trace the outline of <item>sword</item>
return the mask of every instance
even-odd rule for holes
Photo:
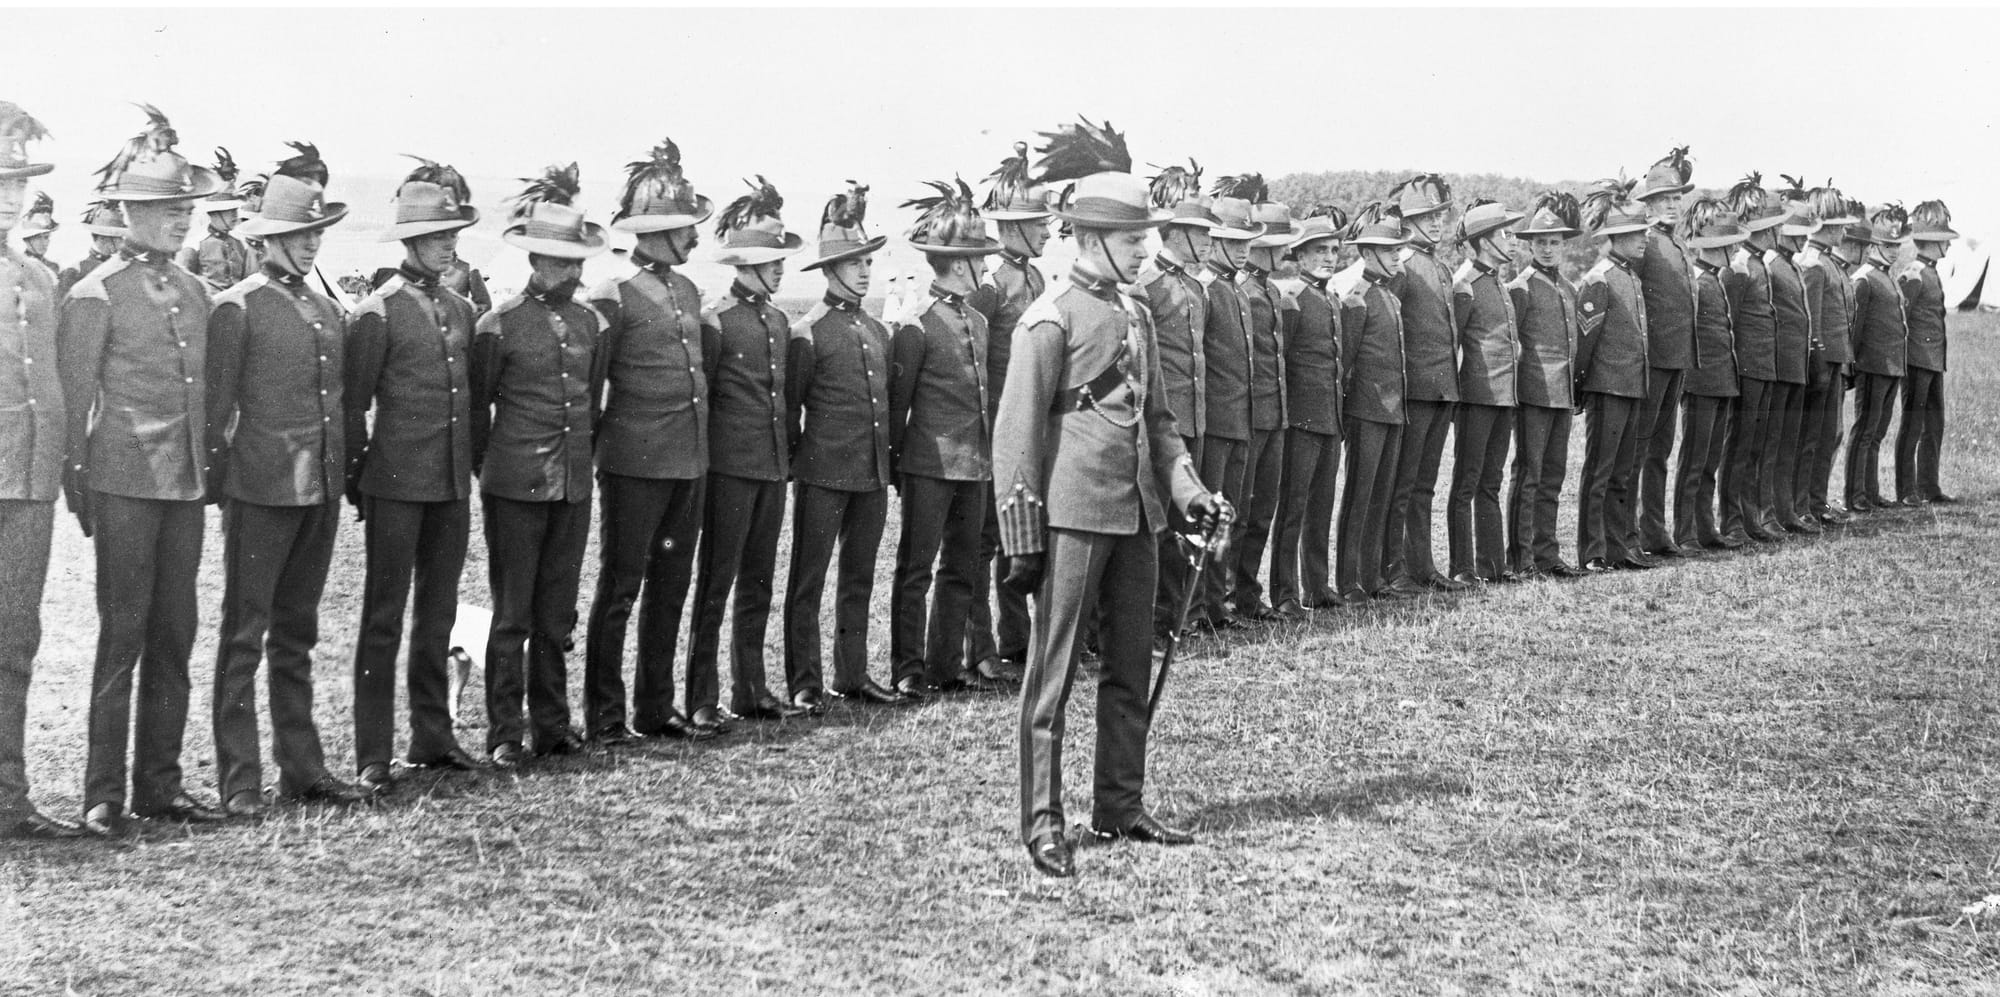
[[[1198,542],[1190,542],[1183,536],[1182,542],[1198,548],[1198,552],[1187,557],[1192,569],[1182,594],[1173,630],[1168,634],[1168,642],[1147,704],[1147,718],[1149,727],[1162,696],[1170,668],[1180,645],[1188,616],[1209,562],[1217,547],[1226,545],[1229,529],[1233,516],[1217,516],[1213,524],[1200,535]]]

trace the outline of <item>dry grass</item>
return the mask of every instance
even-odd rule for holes
[[[1991,801],[1996,761],[1996,622],[1986,599],[2000,551],[2000,349],[1991,320],[1957,327],[1945,483],[1969,504],[1874,519],[1839,536],[1649,573],[1515,587],[1323,618],[1308,626],[1197,648],[1178,671],[1153,742],[1151,804],[1203,835],[1192,849],[1089,848],[1072,883],[1041,880],[1015,843],[1014,704],[1005,698],[960,699],[911,712],[836,711],[822,722],[758,726],[726,742],[539,767],[524,777],[431,781],[372,811],[290,810],[264,825],[193,834],[161,828],[126,846],[38,846],[0,852],[0,993],[863,993],[1194,994],[1341,993],[1962,993],[1993,990],[2000,949],[1993,919],[1960,908],[2000,889],[2000,824]],[[29,732],[38,798],[56,810],[75,809],[93,621],[88,547],[62,530]],[[331,757],[349,758],[347,663],[359,589],[359,532],[348,526],[326,608],[321,718]],[[207,788],[213,619],[196,651],[198,692],[187,752],[191,783]],[[1088,749],[1070,752],[1071,811],[1087,812]],[[1090,693],[1080,684],[1071,744],[1088,745]],[[465,595],[482,598],[484,569],[474,554]],[[203,585],[219,592],[214,532]],[[877,676],[887,634],[877,616]]]

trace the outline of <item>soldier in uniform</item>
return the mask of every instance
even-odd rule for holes
[[[1148,309],[1155,333],[1164,393],[1162,400],[1173,415],[1185,449],[1200,467],[1206,412],[1206,361],[1204,351],[1207,293],[1201,276],[1202,260],[1210,253],[1212,233],[1220,224],[1201,192],[1199,165],[1190,160],[1189,168],[1167,167],[1148,181],[1152,207],[1172,212],[1162,230],[1160,251],[1141,272],[1133,288],[1135,298]],[[1190,581],[1191,566],[1180,552],[1175,532],[1162,530],[1158,557],[1159,581],[1154,613],[1155,639],[1167,637],[1175,625]]]
[[[1391,190],[1389,198],[1398,199],[1411,243],[1403,253],[1403,271],[1390,285],[1401,304],[1408,375],[1407,416],[1384,544],[1384,573],[1394,594],[1404,597],[1420,595],[1424,589],[1457,590],[1466,587],[1436,570],[1432,553],[1432,509],[1441,459],[1458,398],[1457,326],[1452,315],[1451,275],[1435,255],[1450,222],[1450,188],[1442,176],[1428,173],[1412,177]]]
[[[1219,493],[1242,501],[1246,488],[1247,459],[1251,436],[1251,318],[1249,301],[1238,285],[1238,273],[1247,261],[1251,242],[1265,232],[1263,226],[1251,219],[1252,195],[1261,200],[1262,178],[1223,176],[1213,188],[1210,208],[1219,223],[1210,233],[1210,249],[1198,278],[1204,289],[1206,308],[1202,327],[1205,383],[1205,404],[1200,451],[1202,480],[1212,482]],[[1219,562],[1201,581],[1196,627],[1208,630],[1224,630],[1243,625],[1239,613],[1231,612],[1228,601],[1232,572]]]
[[[177,136],[165,115],[148,106],[149,125],[100,171],[99,197],[121,203],[129,230],[119,254],[78,282],[63,303],[58,334],[58,354],[68,433],[64,494],[85,535],[95,538],[100,628],[93,672],[84,796],[84,830],[101,837],[118,836],[125,826],[128,743],[132,747],[131,810],[138,816],[201,822],[224,819],[223,813],[184,788],[180,759],[189,695],[188,663],[199,619],[196,582],[204,529],[204,367],[210,302],[203,283],[173,262],[186,237],[194,201],[223,189],[219,177],[172,151]],[[138,716],[132,717],[136,671]]]
[[[794,704],[812,711],[824,711],[820,611],[828,566],[839,541],[832,693],[859,704],[899,705],[913,700],[874,681],[867,672],[869,611],[878,551],[886,523],[891,472],[890,331],[861,307],[872,281],[873,254],[886,243],[886,237],[869,238],[864,229],[867,187],[855,184],[829,201],[822,214],[818,257],[801,269],[823,271],[828,287],[822,302],[793,326],[788,353],[788,406],[795,444],[791,462],[796,483],[792,550],[785,602],[786,681]]]
[[[1942,200],[1921,201],[1909,214],[1915,253],[1895,275],[1904,297],[1908,335],[1906,374],[1903,383],[1903,415],[1896,441],[1896,485],[1898,502],[1909,507],[1932,502],[1948,504],[1958,501],[1942,491],[1939,482],[1940,448],[1945,429],[1944,377],[1947,353],[1945,292],[1935,267],[1958,234],[1950,228],[1950,212]]]
[[[1766,254],[1764,262],[1771,281],[1774,320],[1778,334],[1776,356],[1779,382],[1773,399],[1773,431],[1770,436],[1770,483],[1765,492],[1766,512],[1785,532],[1810,535],[1822,532],[1818,522],[1795,504],[1798,461],[1803,449],[1801,436],[1804,413],[1804,395],[1810,381],[1813,327],[1802,270],[1794,258],[1817,225],[1804,202],[1807,193],[1795,180],[1789,189],[1771,199],[1783,212],[1772,248]]]
[[[1518,577],[1575,577],[1586,572],[1561,558],[1557,526],[1560,493],[1566,472],[1575,393],[1574,361],[1579,334],[1575,291],[1559,270],[1567,238],[1580,234],[1580,207],[1572,195],[1551,191],[1538,195],[1517,235],[1527,239],[1531,262],[1507,285],[1521,347],[1515,418],[1515,455],[1509,503],[1508,563]]]
[[[1807,249],[1798,258],[1804,277],[1817,352],[1809,359],[1809,381],[1805,399],[1797,497],[1801,512],[1828,526],[1846,524],[1852,517],[1829,501],[1828,484],[1841,438],[1841,417],[1848,369],[1852,362],[1853,286],[1847,275],[1849,263],[1838,254],[1848,228],[1861,220],[1848,210],[1848,201],[1838,189],[1829,186],[1811,189],[1808,200],[1821,225],[1810,235]]]
[[[48,249],[52,235],[59,227],[54,217],[55,206],[52,198],[44,192],[37,191],[17,233],[21,240],[23,254],[46,269],[53,278],[58,276],[60,269],[48,256]]]
[[[1703,197],[1690,206],[1679,227],[1678,243],[1691,247],[1697,253],[1694,263],[1696,276],[1690,358],[1684,381],[1684,424],[1674,503],[1675,540],[1684,554],[1705,549],[1734,549],[1744,542],[1726,535],[1718,528],[1716,510],[1717,476],[1722,469],[1734,401],[1740,393],[1730,307],[1724,287],[1731,249],[1749,238],[1732,211],[1718,200]]]
[[[1725,204],[1736,213],[1750,238],[1734,255],[1723,285],[1731,308],[1731,325],[1736,338],[1740,394],[1731,424],[1721,481],[1723,518],[1722,529],[1733,539],[1775,543],[1781,538],[1782,528],[1765,520],[1762,484],[1774,457],[1769,451],[1775,399],[1778,395],[1777,334],[1771,282],[1764,256],[1775,246],[1776,228],[1787,214],[1776,204],[1768,204],[1759,174],[1752,174],[1731,188]]]
[[[1213,529],[1229,515],[1228,505],[1203,488],[1162,399],[1159,367],[1146,315],[1119,288],[1135,280],[1146,259],[1146,233],[1170,216],[1150,207],[1147,184],[1130,175],[1121,135],[1087,124],[1056,134],[1042,163],[1045,183],[1088,171],[1058,214],[1076,230],[1079,258],[1066,289],[1037,303],[1019,325],[998,424],[994,483],[1011,586],[1037,591],[1031,650],[1021,701],[1021,834],[1036,868],[1058,878],[1075,874],[1062,803],[1062,742],[1067,701],[1081,652],[1079,621],[1091,606],[1100,613],[1103,656],[1098,686],[1096,772],[1092,827],[1098,836],[1172,845],[1192,842],[1192,835],[1163,825],[1144,808],[1143,790],[1151,664],[1149,632],[1158,545],[1153,533],[1167,525],[1167,496],[1183,515]]]
[[[480,478],[493,613],[485,661],[489,756],[497,767],[518,768],[529,734],[537,756],[582,754],[592,749],[571,725],[564,656],[576,621],[576,602],[590,513],[592,439],[597,427],[606,356],[598,313],[575,298],[584,260],[609,248],[602,227],[586,221],[574,202],[580,190],[577,166],[551,167],[520,194],[502,240],[527,252],[532,274],[525,289],[482,317],[476,325],[471,358],[472,463]],[[529,718],[521,716],[525,692]]]
[[[891,454],[902,502],[901,530],[891,611],[891,658],[897,691],[921,696],[933,691],[994,691],[999,688],[965,661],[964,640],[980,564],[978,550],[991,474],[992,446],[985,318],[965,301],[985,277],[985,256],[1001,251],[1000,244],[989,238],[969,188],[960,183],[930,182],[937,194],[904,203],[921,213],[908,238],[925,256],[935,276],[927,296],[915,299],[921,314],[894,316],[889,390]]]
[[[238,173],[236,165],[226,148],[217,147],[215,171],[225,184],[223,188],[201,202],[200,207],[207,214],[208,228],[198,246],[191,251],[187,269],[201,277],[213,294],[225,290],[252,273],[247,243],[236,232],[245,202],[235,194],[234,184]]]
[[[1390,286],[1404,264],[1400,252],[1408,240],[1398,207],[1377,201],[1358,210],[1345,233],[1345,241],[1358,249],[1363,269],[1362,280],[1339,298],[1343,416],[1347,484],[1342,495],[1336,543],[1335,586],[1344,603],[1357,604],[1376,597],[1394,597],[1383,571],[1389,517],[1405,425],[1406,367],[1401,306]]]
[[[1906,211],[1899,205],[1887,203],[1870,214],[1867,257],[1850,274],[1854,293],[1853,333],[1856,404],[1855,421],[1846,465],[1846,501],[1851,512],[1887,511],[1891,507],[1879,487],[1879,458],[1881,445],[1886,435],[1898,386],[1905,373],[1909,337],[1902,289],[1891,275],[1894,264],[1890,254],[1906,238],[1910,227]],[[1851,227],[1848,239],[1858,242]]]
[[[264,813],[256,693],[257,670],[268,649],[273,756],[280,771],[279,796],[349,806],[370,794],[330,774],[313,714],[312,650],[317,641],[319,604],[332,558],[345,476],[343,390],[344,318],[337,304],[306,283],[326,229],[346,217],[346,204],[325,201],[320,183],[281,171],[270,179],[261,210],[244,228],[266,241],[264,269],[217,295],[209,321],[205,372],[210,496],[223,501],[224,587],[213,702],[219,790],[225,813],[255,819]]]
[[[27,695],[42,633],[40,611],[52,541],[54,510],[64,458],[64,395],[57,368],[55,281],[37,263],[5,242],[21,215],[28,178],[52,172],[53,164],[31,162],[26,143],[47,136],[43,125],[17,105],[0,100],[0,317],[0,350],[20,375],[0,379],[0,483],[0,571],[0,837],[43,840],[73,838],[81,833],[76,823],[43,814],[31,801],[25,758]]]
[[[479,221],[467,184],[458,170],[424,159],[396,191],[394,220],[377,241],[402,243],[404,261],[378,289],[359,303],[351,319],[345,359],[346,495],[365,525],[365,574],[355,654],[355,752],[360,785],[379,794],[392,788],[395,686],[406,608],[411,616],[407,677],[410,736],[407,757],[415,765],[467,771],[483,766],[456,741],[451,716],[449,653],[470,529],[472,397],[469,360],[476,319],[468,301],[441,285],[444,268],[453,257],[460,232]]]
[[[1643,258],[1650,224],[1642,207],[1629,199],[1632,181],[1607,181],[1585,199],[1584,216],[1594,237],[1607,241],[1604,256],[1585,274],[1578,287],[1579,336],[1575,362],[1577,387],[1581,394],[1587,422],[1586,448],[1578,501],[1578,554],[1586,570],[1645,569],[1659,564],[1631,546],[1637,484],[1632,475],[1642,409],[1648,394],[1648,351],[1645,303],[1635,269]]]
[[[1512,238],[1508,230],[1526,217],[1490,200],[1475,200],[1461,216],[1456,239],[1469,255],[1453,276],[1452,314],[1456,324],[1460,356],[1454,462],[1447,518],[1452,580],[1465,584],[1511,580],[1514,576],[1506,567],[1505,537],[1500,494],[1512,432],[1521,347],[1511,300],[1499,270],[1509,259]]]
[[[731,627],[732,714],[759,719],[786,719],[805,712],[772,694],[767,687],[763,655],[792,444],[787,412],[789,323],[771,299],[783,282],[784,259],[803,248],[801,236],[787,231],[780,216],[781,194],[760,176],[752,191],[727,205],[715,230],[724,243],[716,261],[736,267],[736,278],[724,299],[704,311],[702,352],[709,381],[709,466],[696,580],[696,617],[692,627],[687,700],[693,724],[719,731],[727,729],[718,704],[717,662],[724,611],[734,590]]]
[[[121,212],[115,203],[101,200],[90,203],[83,217],[83,226],[92,238],[92,247],[84,258],[74,265],[62,271],[56,285],[58,302],[83,277],[115,256],[126,232]]]
[[[1635,535],[1627,540],[1637,550],[1659,557],[1683,557],[1695,552],[1677,543],[1668,513],[1669,460],[1675,444],[1675,427],[1691,357],[1694,316],[1694,277],[1687,250],[1677,233],[1682,197],[1692,189],[1688,147],[1676,147],[1650,168],[1634,198],[1645,206],[1650,223],[1645,252],[1637,267],[1646,310],[1648,339],[1648,394],[1641,412],[1636,446],[1638,511]]]
[[[1262,199],[1252,204],[1251,220],[1266,230],[1253,241],[1238,278],[1238,287],[1250,307],[1250,439],[1246,454],[1242,517],[1238,520],[1234,545],[1227,560],[1234,562],[1233,601],[1237,614],[1257,620],[1278,619],[1258,579],[1281,498],[1287,405],[1284,331],[1291,325],[1295,304],[1272,283],[1271,276],[1281,264],[1296,234],[1287,205]]]
[[[612,228],[634,234],[638,241],[628,258],[634,270],[599,284],[588,296],[604,322],[608,395],[596,444],[601,512],[598,582],[587,622],[585,679],[586,729],[594,740],[607,745],[630,741],[623,666],[627,627],[635,601],[639,604],[638,655],[634,665],[631,721],[639,736],[706,740],[714,732],[696,728],[674,705],[673,661],[692,577],[709,463],[709,395],[702,344],[700,291],[677,267],[685,265],[698,241],[698,226],[713,214],[712,201],[697,194],[684,176],[678,146],[668,138],[631,165]]]
[[[1027,145],[1017,142],[1014,152],[989,178],[990,187],[983,206],[983,217],[996,223],[1001,258],[985,281],[969,296],[969,304],[987,320],[988,332],[986,367],[990,383],[988,398],[995,415],[1004,384],[1013,332],[1025,310],[1044,293],[1048,281],[1032,261],[1039,259],[1050,236],[1045,190],[1028,179]],[[998,583],[1006,576],[997,524],[989,493],[981,540],[979,573],[975,576],[971,618],[967,628],[967,656],[983,677],[1017,684],[1021,680],[1030,627],[1026,597]]]
[[[1273,550],[1272,589],[1276,616],[1291,621],[1305,618],[1311,609],[1341,605],[1343,601],[1331,582],[1328,561],[1340,455],[1342,411],[1341,335],[1338,304],[1326,287],[1333,275],[1341,233],[1349,219],[1338,206],[1323,205],[1301,222],[1288,250],[1304,283],[1287,315],[1290,323],[1284,336],[1287,414],[1282,489],[1277,510],[1277,534]]]

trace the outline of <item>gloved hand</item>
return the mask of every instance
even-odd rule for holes
[[[1204,493],[1194,497],[1189,503],[1188,512],[1189,518],[1205,533],[1217,531],[1232,523],[1236,517],[1236,512],[1231,504],[1218,493]]]
[[[94,511],[87,470],[79,465],[65,469],[62,475],[62,486],[66,507],[77,519],[83,535],[88,538],[94,535]]]
[[[358,466],[346,475],[344,492],[346,500],[352,505],[356,512],[356,522],[365,522],[365,509],[363,497],[360,486],[361,476]]]
[[[1045,572],[1045,555],[1041,553],[1033,553],[1013,556],[1009,558],[1008,573],[1003,582],[1010,590],[1025,596],[1033,593],[1039,588]]]

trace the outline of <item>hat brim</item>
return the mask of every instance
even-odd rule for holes
[[[690,214],[646,214],[625,216],[610,222],[610,229],[633,234],[642,234],[686,228],[699,225],[711,217],[714,211],[713,202],[706,196],[696,195],[697,212]]]
[[[1239,229],[1230,227],[1223,223],[1216,223],[1210,232],[1212,238],[1240,241],[1254,241],[1263,237],[1268,232],[1268,226],[1259,222],[1254,229]]]
[[[1696,249],[1720,249],[1740,244],[1748,240],[1748,232],[1740,232],[1734,235],[1724,236],[1690,236],[1687,241],[1690,247]]]
[[[820,269],[833,264],[873,254],[886,244],[888,236],[884,235],[875,237],[860,245],[848,250],[823,256],[801,267],[801,271]]]
[[[380,243],[398,242],[427,235],[464,229],[477,223],[480,217],[478,210],[470,205],[461,205],[459,219],[441,219],[393,224],[376,240]]]
[[[104,226],[100,225],[84,224],[83,227],[85,231],[94,236],[98,236],[114,238],[124,238],[130,230],[122,227]]]
[[[528,236],[518,227],[511,227],[503,232],[501,238],[505,243],[533,254],[565,259],[584,259],[604,253],[610,247],[604,227],[595,223],[584,222],[581,243]]]
[[[1468,228],[1461,237],[1461,241],[1465,241],[1483,237],[1498,231],[1507,229],[1525,220],[1525,215],[1510,212],[1499,220],[1476,229]]]
[[[1407,237],[1392,239],[1381,236],[1362,236],[1352,240],[1347,244],[1359,247],[1375,246],[1380,247],[1399,247],[1408,245],[1410,241]]]
[[[202,210],[209,213],[213,213],[230,210],[238,210],[244,207],[247,202],[239,199],[229,199],[227,200],[204,200],[201,206]]]
[[[1212,233],[1222,227],[1220,223],[1212,220],[1195,217],[1178,216],[1168,219],[1164,226],[1182,226],[1202,228]]]
[[[1645,190],[1634,195],[1633,199],[1642,202],[1654,197],[1684,194],[1692,190],[1694,186],[1691,182],[1675,186]]]
[[[1809,236],[1824,227],[1824,223],[1814,223],[1810,225],[1784,224],[1780,229],[1780,234],[1786,236]]]
[[[248,237],[268,237],[320,230],[337,223],[345,218],[349,209],[345,203],[330,202],[325,205],[326,213],[324,217],[304,222],[278,221],[255,216],[246,221],[236,230],[237,234]]]
[[[1005,248],[997,241],[986,239],[980,243],[968,246],[927,244],[914,241],[909,243],[913,248],[926,255],[951,256],[979,256],[997,254]]]
[[[45,175],[53,171],[54,164],[32,163],[19,167],[0,168],[0,179],[12,179],[27,178]]]
[[[1742,222],[1743,227],[1750,232],[1761,232],[1784,224],[1788,217],[1782,214]]]
[[[1289,230],[1275,233],[1267,230],[1265,234],[1251,239],[1251,248],[1287,248],[1294,244],[1294,240],[1297,234],[1296,230]]]
[[[1628,224],[1608,226],[1594,231],[1590,234],[1595,238],[1608,238],[1614,236],[1644,232],[1652,227],[1650,222],[1637,222]]]
[[[714,257],[717,263],[735,266],[757,266],[796,254],[803,248],[803,238],[796,233],[786,232],[782,247],[741,247],[723,250]]]
[[[1409,221],[1446,211],[1452,206],[1448,203],[1441,203],[1430,207],[1412,211],[1402,211],[1403,220]]]
[[[1031,210],[982,210],[981,214],[985,219],[993,221],[1017,221],[1040,220],[1046,219],[1052,216],[1053,212],[1046,210],[1035,211]]]
[[[25,228],[17,230],[15,234],[22,239],[30,239],[40,236],[52,234],[60,226],[53,224],[43,228]]]
[[[1566,238],[1576,237],[1582,233],[1576,228],[1563,227],[1550,229],[1522,229],[1515,232],[1517,237],[1528,237],[1544,235],[1557,235]]]
[[[1939,229],[1941,230],[1913,231],[1908,238],[1918,241],[1951,241],[1960,238],[1959,234],[1949,229]]]
[[[116,188],[101,188],[95,192],[97,199],[125,203],[168,202],[204,199],[224,189],[225,185],[217,173],[207,167],[189,166],[192,185],[191,190],[170,193],[125,191]]]
[[[1143,218],[1121,217],[1115,218],[1058,209],[1052,211],[1053,215],[1077,227],[1118,230],[1147,229],[1159,227],[1173,220],[1173,212],[1165,210],[1148,208]]]

